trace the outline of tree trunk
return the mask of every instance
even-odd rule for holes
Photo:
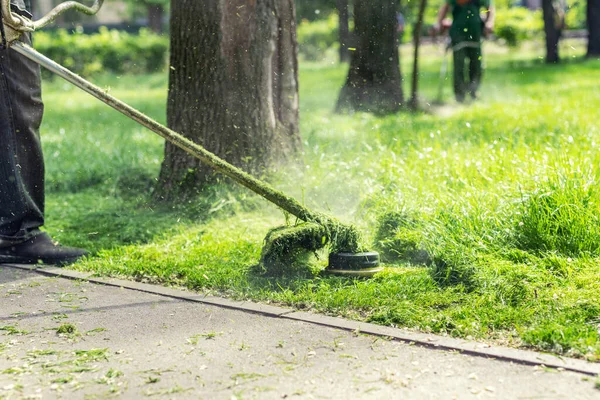
[[[352,111],[363,111],[384,114],[398,111],[402,105],[403,99],[397,42],[396,37],[396,2],[388,0],[354,0],[354,12],[356,49],[352,52],[350,68],[346,82],[341,91],[336,108],[337,112]]]
[[[340,46],[339,50],[340,62],[347,62],[350,60],[350,56],[348,48],[351,46],[349,44],[350,40],[349,23],[348,0],[336,0],[336,6],[338,11],[339,19],[339,38]]]
[[[587,57],[600,57],[600,0],[587,0],[587,11],[588,39],[588,46]]]
[[[167,111],[169,127],[203,146],[218,156],[252,174],[262,176],[297,153],[301,146],[298,130],[298,77],[294,0],[218,0],[207,2],[192,0],[176,0],[171,3],[171,62]],[[218,177],[212,170],[167,142],[159,180],[155,193],[157,199],[171,200],[195,195],[205,185],[215,182]]]
[[[147,8],[148,14],[148,26],[153,32],[158,33],[162,33],[163,29],[162,21],[164,14],[164,7],[159,4],[148,4]]]
[[[546,63],[553,64],[560,62],[558,46],[561,33],[561,30],[557,20],[557,13],[554,8],[552,0],[542,0],[542,4],[544,27],[546,42]]]
[[[427,0],[420,0],[419,10],[418,15],[413,34],[414,38],[414,61],[413,66],[412,85],[411,92],[410,107],[413,111],[419,109],[418,94],[419,68],[419,52],[420,44],[421,32],[423,25],[424,16],[425,10],[427,4]]]

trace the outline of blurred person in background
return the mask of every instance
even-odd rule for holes
[[[433,28],[436,34],[442,33],[449,25],[449,30],[453,55],[453,77],[455,98],[459,102],[464,102],[468,93],[473,99],[477,98],[482,75],[482,52],[481,48],[482,38],[492,33],[494,27],[495,11],[490,0],[446,0],[439,11],[437,21]],[[446,17],[450,11],[452,15],[452,24],[447,23]]]

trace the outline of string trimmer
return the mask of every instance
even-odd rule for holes
[[[89,15],[96,15],[105,0],[96,0],[91,8],[71,0],[60,4],[41,19],[34,21],[11,12],[10,0],[1,0],[0,16],[2,20],[1,31],[3,51],[10,48],[83,90],[200,160],[212,168],[239,183],[303,222],[293,226],[285,226],[273,229],[267,234],[261,256],[261,263],[264,272],[273,274],[284,273],[292,262],[308,254],[327,248],[329,252],[329,265],[325,270],[335,274],[355,276],[370,276],[380,270],[378,253],[365,251],[358,231],[355,226],[343,224],[330,216],[310,210],[292,198],[230,164],[182,135],[160,124],[141,112],[112,96],[105,91],[41,54],[31,47],[18,40],[24,32],[32,32],[48,25],[58,16],[68,10],[74,9]]]
[[[440,71],[438,86],[437,98],[434,100],[434,104],[441,105],[443,104],[443,94],[445,82],[447,77],[448,63],[448,55],[450,50],[452,46],[451,38],[448,36],[443,40],[444,46]],[[446,32],[449,30],[452,25],[452,21],[449,19],[443,19],[440,24],[439,29],[437,30],[433,28],[430,29],[430,34],[434,39],[436,43],[438,35],[444,37]]]

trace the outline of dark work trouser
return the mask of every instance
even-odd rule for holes
[[[0,50],[0,248],[25,241],[39,233],[39,228],[44,222],[44,166],[39,131],[43,113],[43,104],[41,98],[40,67],[12,50]],[[31,44],[29,35],[22,35],[22,41]]]
[[[454,71],[453,75],[454,85],[454,91],[457,101],[463,101],[467,93],[475,96],[480,84],[482,75],[482,59],[481,44],[478,42],[460,42],[453,45],[453,49]]]

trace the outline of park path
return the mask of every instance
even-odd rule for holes
[[[594,388],[597,378],[577,373],[523,365],[428,348],[288,319],[283,319],[127,289],[43,275],[38,272],[0,266],[0,399],[54,399],[151,398],[164,399],[369,399],[587,399],[600,398],[600,391]],[[56,333],[60,326],[65,333]]]

